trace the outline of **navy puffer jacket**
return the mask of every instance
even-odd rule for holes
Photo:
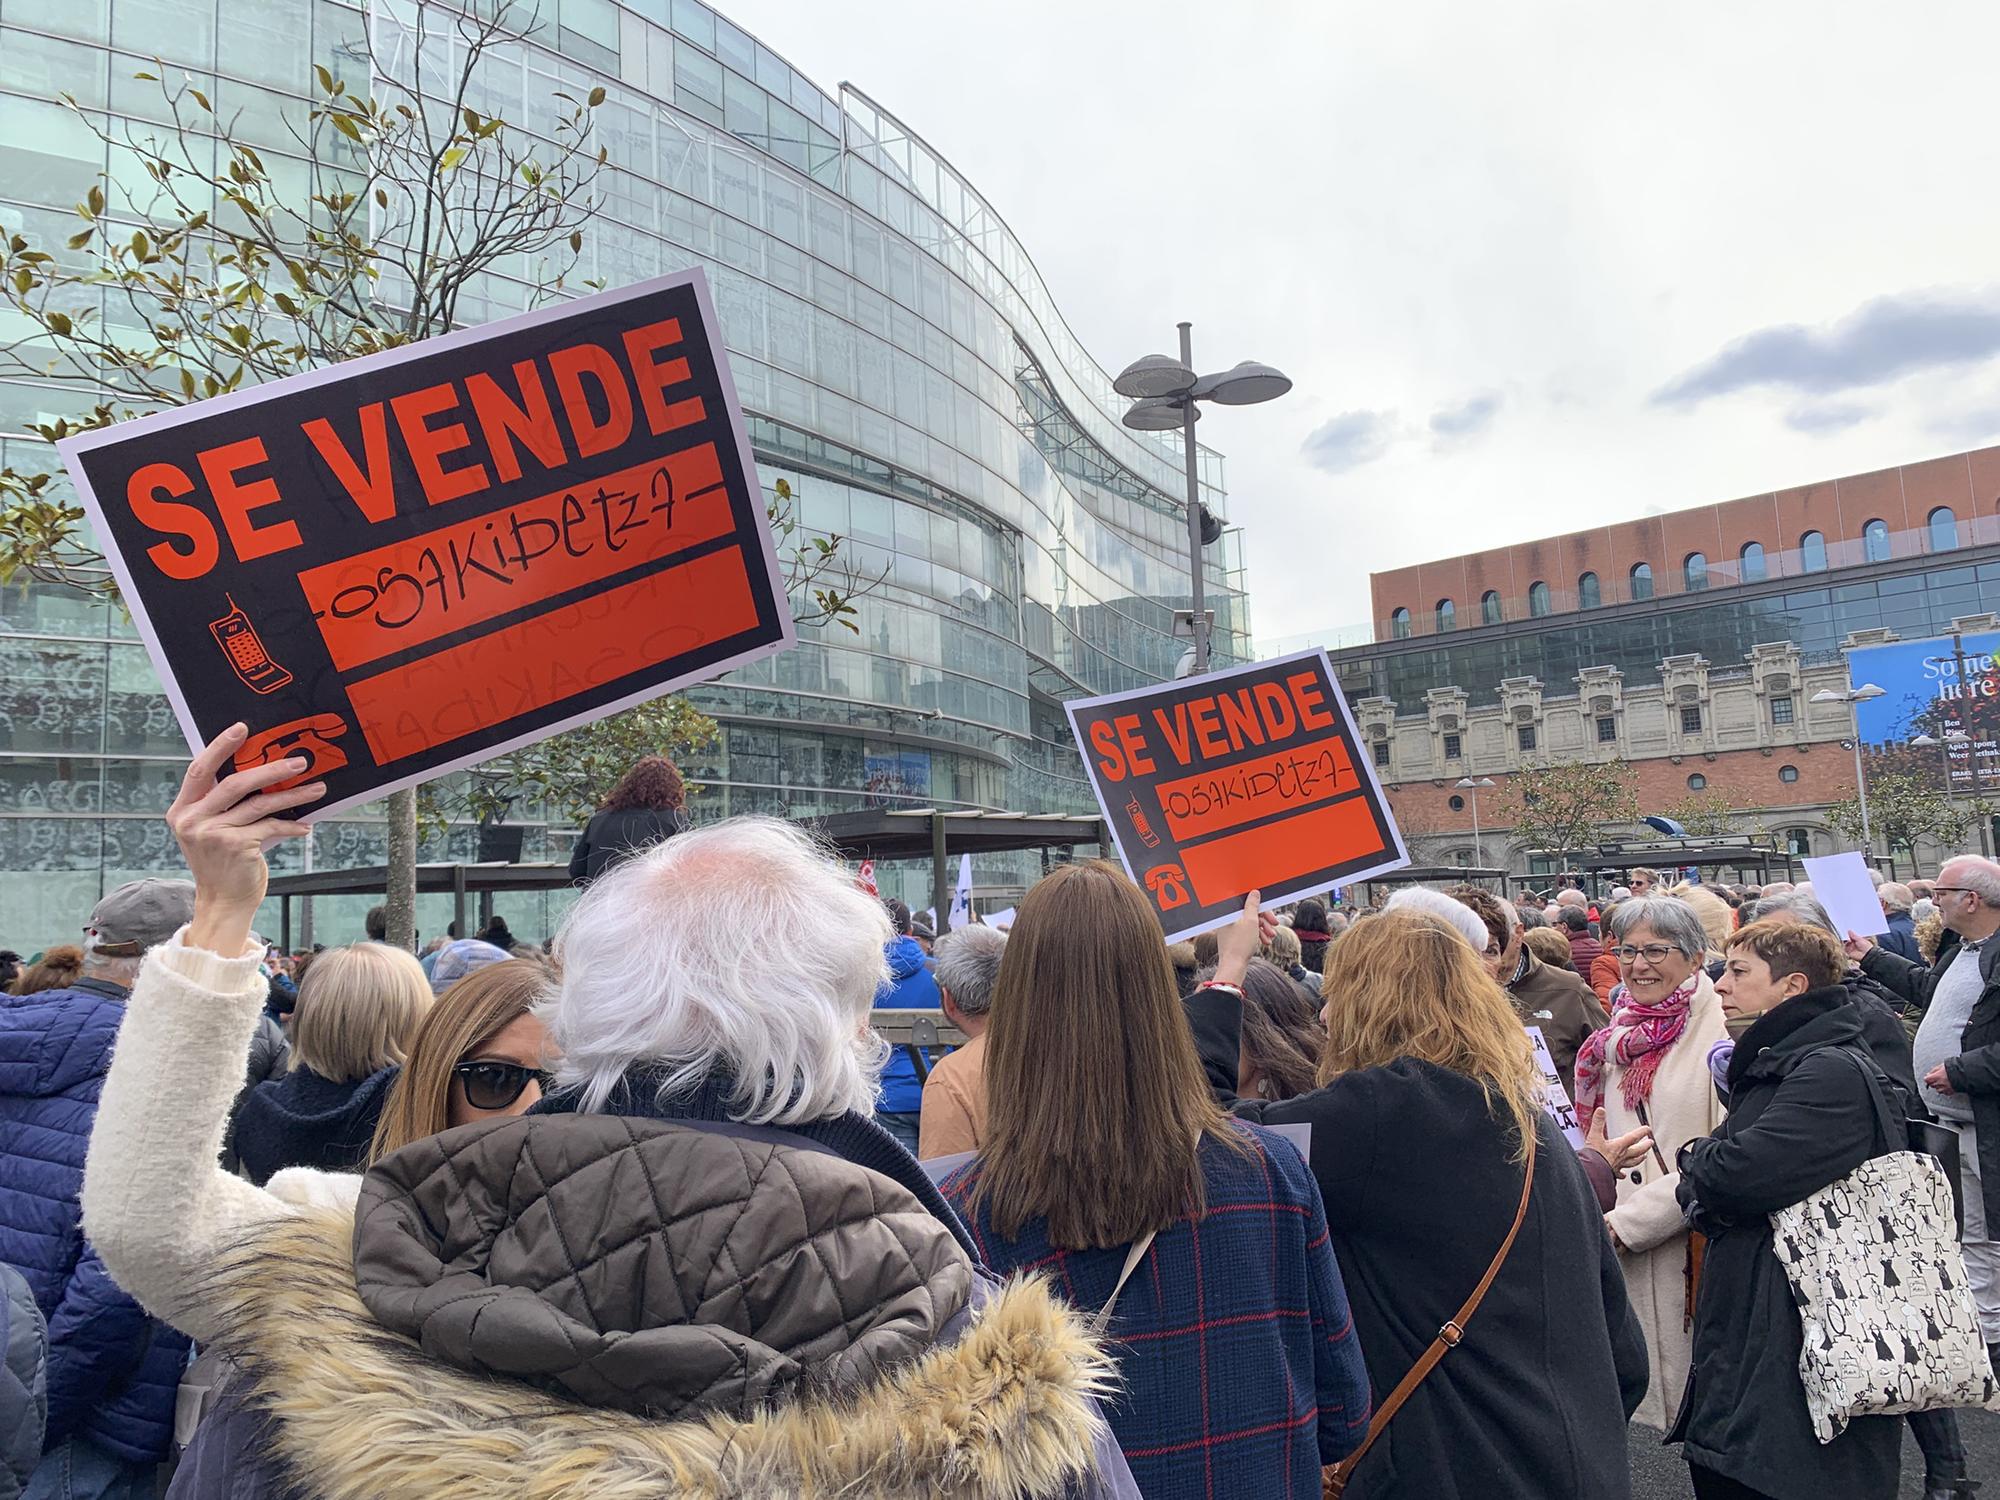
[[[83,1235],[78,1195],[101,1088],[125,1005],[118,987],[86,979],[74,987],[25,997],[0,997],[0,1260],[20,1272],[48,1324],[47,1445],[81,1435],[123,1460],[158,1461],[169,1452],[177,1387],[187,1359],[189,1340],[147,1315],[115,1285]]]

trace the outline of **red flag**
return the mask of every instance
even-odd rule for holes
[[[868,859],[861,863],[856,884],[872,896],[879,896],[873,859]]]

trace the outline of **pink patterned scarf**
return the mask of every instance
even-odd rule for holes
[[[1621,1069],[1622,1096],[1627,1107],[1635,1111],[1650,1099],[1654,1078],[1664,1054],[1685,1032],[1700,975],[1699,969],[1657,1005],[1635,1001],[1622,984],[1612,991],[1612,1025],[1589,1036],[1578,1051],[1575,1067],[1578,1119],[1587,1124],[1606,1097],[1607,1050]]]

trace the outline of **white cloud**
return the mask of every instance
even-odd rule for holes
[[[1365,8],[1252,0],[1228,8],[1162,0],[1136,25],[1129,7],[1018,0],[1005,10],[902,0],[719,0],[725,11],[825,86],[851,78],[953,161],[1009,221],[1045,276],[1072,330],[1108,369],[1172,342],[1175,321],[1191,318],[1201,368],[1260,358],[1297,381],[1283,401],[1208,413],[1201,435],[1226,455],[1232,517],[1246,527],[1255,626],[1270,638],[1366,620],[1370,570],[1946,453],[1962,441],[1934,425],[1952,412],[1969,433],[2000,407],[1979,366],[1900,369],[1897,355],[1834,367],[1881,377],[1865,388],[1875,415],[1843,425],[1822,419],[1840,384],[1734,385],[1694,404],[1656,405],[1650,396],[1759,332],[1795,328],[1824,342],[1878,298],[1990,284],[2000,201],[1977,186],[2000,178],[2000,135],[1986,127],[1989,61],[2000,49],[2000,6],[1944,0],[1913,17],[1848,0],[1684,7],[1665,28],[1646,10],[1535,0],[1487,8],[1437,0]],[[1438,413],[1485,391],[1507,392],[1504,414],[1473,441],[1437,441],[1420,414],[1375,463],[1333,474],[1314,463],[1308,438],[1347,413]]]
[[[1394,435],[1395,421],[1392,413],[1361,410],[1353,410],[1332,417],[1310,432],[1303,445],[1304,457],[1312,466],[1328,473],[1339,474],[1379,459],[1387,452]]]

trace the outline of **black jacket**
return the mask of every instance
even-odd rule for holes
[[[231,1106],[230,1120],[221,1161],[225,1170],[233,1172],[241,1166],[235,1148],[236,1121],[251,1092],[261,1084],[283,1077],[288,1069],[291,1055],[289,1042],[279,1021],[267,1009],[259,1014],[257,1028],[252,1037],[245,1083]]]
[[[1648,1383],[1648,1355],[1594,1196],[1562,1135],[1542,1117],[1530,1209],[1517,1241],[1458,1346],[1429,1374],[1355,1471],[1349,1500],[1423,1496],[1423,1500],[1620,1500],[1630,1494],[1625,1428]],[[1260,1123],[1312,1125],[1311,1158],[1377,1400],[1398,1383],[1477,1284],[1504,1239],[1519,1202],[1522,1169],[1511,1160],[1512,1136],[1497,1124],[1476,1081],[1426,1063],[1406,1060],[1344,1076],[1305,1096],[1270,1104],[1241,1103],[1237,1112]]]
[[[362,1168],[390,1088],[399,1070],[393,1065],[358,1081],[335,1083],[302,1066],[254,1088],[239,1109],[228,1145],[253,1183],[261,1185],[282,1168],[300,1166],[329,1171],[358,1171]]]
[[[572,880],[587,884],[640,849],[685,830],[689,822],[684,809],[660,810],[636,808],[593,814],[574,845],[568,868]]]
[[[1969,1097],[1972,1103],[1987,1224],[2000,1224],[2000,935],[1985,943],[1977,954],[1983,986],[1960,1036],[1960,1055],[1944,1064],[1954,1090]],[[1937,966],[1915,965],[1877,946],[1860,961],[1863,973],[1905,999],[1912,1011],[1927,1011],[1937,980],[1959,951],[1956,945],[1941,947]]]
[[[1902,1423],[1894,1417],[1857,1417],[1831,1444],[1821,1445],[1813,1433],[1798,1369],[1803,1330],[1787,1277],[1774,1252],[1770,1213],[1798,1202],[1877,1155],[1904,1148],[1904,1141],[1885,1138],[1869,1080],[1853,1057],[1867,1058],[1861,1015],[1843,987],[1809,991],[1761,1017],[1739,1040],[1729,1067],[1730,1114],[1711,1136],[1689,1142],[1680,1153],[1679,1201],[1708,1239],[1696,1314],[1690,1382],[1672,1436],[1685,1443],[1685,1457],[1777,1500],[1886,1500],[1896,1494]],[[1887,1079],[1871,1069],[1887,1100]]]

